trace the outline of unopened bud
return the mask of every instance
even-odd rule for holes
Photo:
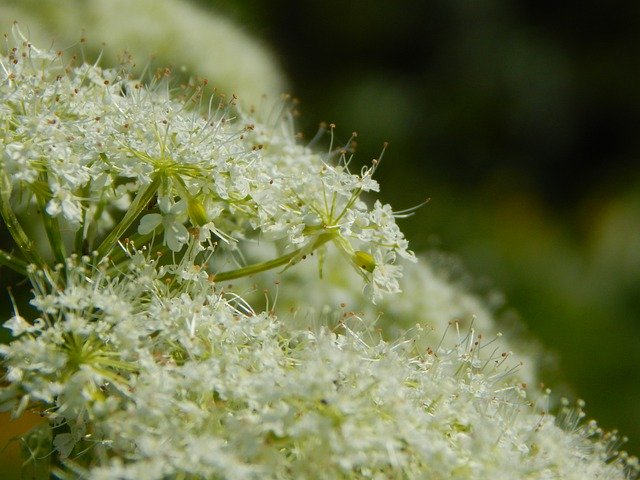
[[[204,225],[208,222],[206,211],[202,203],[194,198],[188,199],[188,204],[187,208],[189,217],[194,224],[200,227]]]
[[[360,267],[368,272],[373,272],[376,266],[375,260],[372,255],[366,252],[358,250],[354,254],[352,258],[356,265]]]

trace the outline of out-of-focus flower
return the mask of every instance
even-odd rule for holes
[[[145,59],[155,58],[154,62],[162,67],[170,65],[179,73],[207,78],[212,86],[229,97],[234,93],[244,107],[270,105],[276,102],[286,90],[286,82],[269,49],[225,18],[185,0],[112,0],[105,2],[98,0],[7,0],[0,4],[0,16],[5,22],[18,21],[25,29],[31,42],[43,46],[55,45],[56,50],[81,46],[83,55],[89,55],[92,61],[100,55],[108,65],[118,65],[125,52],[140,62],[136,70],[139,74],[146,65]],[[81,39],[80,31],[87,32]]]

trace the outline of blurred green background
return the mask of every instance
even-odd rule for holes
[[[557,360],[544,379],[560,392],[587,400],[587,413],[607,429],[618,428],[631,439],[625,448],[640,455],[640,137],[640,2],[629,1],[568,3],[545,1],[385,1],[201,0],[197,3],[225,14],[273,47],[291,81],[291,93],[300,100],[298,126],[310,140],[322,121],[335,123],[338,143],[347,141],[353,129],[358,132],[357,159],[363,164],[379,156],[384,140],[390,143],[378,173],[383,199],[398,209],[412,207],[430,196],[431,202],[401,224],[417,252],[436,248],[459,255],[481,294],[496,289],[506,294],[505,318],[516,311],[532,334],[550,350],[546,356]]]
[[[431,198],[431,202],[401,224],[417,252],[433,248],[457,253],[482,292],[498,289],[558,364],[544,376],[556,391],[587,400],[587,413],[608,429],[618,428],[631,439],[625,447],[636,455],[640,453],[640,7],[639,1],[584,2],[465,0],[393,1],[384,0],[303,2],[290,0],[203,1],[198,3],[222,11],[273,47],[291,81],[291,91],[300,101],[299,127],[312,139],[320,121],[336,123],[337,138],[346,142],[352,130],[359,132],[357,157],[363,164],[378,156],[384,140],[390,144],[378,173],[384,200],[401,210]]]

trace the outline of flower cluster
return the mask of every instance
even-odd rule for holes
[[[423,350],[411,338],[389,343],[377,339],[374,331],[347,320],[334,330],[324,327],[302,330],[288,328],[286,318],[255,312],[237,296],[217,290],[204,273],[193,268],[188,260],[177,266],[162,266],[143,252],[131,252],[129,272],[112,278],[93,258],[71,259],[48,277],[41,271],[32,273],[38,319],[30,323],[17,314],[7,324],[18,338],[9,346],[2,346],[10,386],[2,389],[4,407],[37,407],[52,421],[48,431],[62,468],[83,478],[101,479],[220,478],[576,478],[622,478],[634,464],[612,450],[617,439],[603,434],[594,423],[580,424],[581,411],[568,408],[559,420],[546,412],[545,397],[531,403],[499,350],[489,349],[472,333],[462,334],[457,342]],[[51,461],[48,455],[30,459],[34,463]],[[36,431],[26,442],[35,442],[44,433]]]
[[[105,69],[68,60],[62,54],[39,50],[23,38],[0,56],[0,214],[14,250],[0,250],[0,265],[22,273],[34,288],[30,306],[14,305],[15,313],[4,325],[14,335],[11,343],[0,346],[4,379],[0,385],[0,408],[18,416],[27,410],[38,411],[47,421],[25,436],[27,475],[43,478],[134,479],[227,478],[241,479],[430,478],[628,478],[637,474],[637,460],[617,451],[618,436],[602,432],[594,422],[582,422],[582,409],[565,406],[557,417],[549,413],[548,394],[525,386],[535,372],[520,372],[485,308],[416,261],[395,221],[399,214],[376,200],[370,208],[361,195],[379,190],[373,177],[378,161],[352,174],[349,144],[322,155],[298,143],[287,115],[264,124],[228,104],[202,100],[201,89],[174,89],[162,70],[146,84],[121,69]],[[265,287],[266,270],[284,270],[277,294],[267,293],[264,308],[252,299],[248,280]],[[393,301],[385,293],[399,293],[402,265],[409,266],[402,293]],[[299,263],[312,255],[318,258],[320,274]],[[365,279],[366,298],[352,277]],[[458,325],[476,315],[477,323],[461,329]],[[307,312],[300,326],[303,305],[322,313]]]
[[[440,254],[419,257],[419,262],[402,262],[401,292],[385,296],[374,305],[359,287],[356,273],[342,269],[339,257],[327,258],[324,263],[323,281],[316,281],[318,273],[314,263],[306,263],[285,272],[264,272],[223,286],[241,295],[255,306],[264,304],[264,292],[268,292],[268,298],[275,298],[278,310],[290,312],[289,323],[303,329],[309,322],[336,325],[348,318],[359,321],[363,327],[377,329],[385,340],[393,341],[418,328],[421,334],[415,339],[424,348],[457,342],[461,331],[473,330],[487,338],[500,337],[500,346],[506,354],[517,353],[513,375],[522,381],[531,384],[539,383],[537,358],[544,354],[542,348],[530,338],[523,338],[522,326],[513,319],[497,318],[496,312],[503,304],[496,291],[485,299],[473,294],[473,284],[452,272],[460,269],[453,258]],[[270,246],[257,246],[246,252],[246,256],[257,261],[274,255]],[[289,288],[293,285],[308,286],[296,289]]]
[[[371,178],[376,164],[356,175],[350,172],[346,150],[324,156],[298,144],[286,116],[271,126],[260,124],[240,112],[232,118],[226,105],[202,104],[197,92],[180,102],[162,79],[150,87],[130,78],[125,70],[106,70],[86,64],[74,66],[58,54],[38,50],[26,41],[8,51],[2,61],[2,148],[3,216],[15,239],[21,229],[10,208],[25,216],[43,209],[43,223],[55,261],[62,262],[69,251],[89,253],[95,249],[103,256],[110,253],[125,234],[139,246],[160,236],[173,253],[183,251],[190,238],[188,228],[192,228],[199,243],[213,240],[233,248],[238,240],[256,238],[262,241],[280,241],[283,250],[276,261],[260,268],[292,265],[331,241],[371,284],[373,296],[398,290],[398,269],[393,266],[397,256],[414,259],[388,205],[377,203],[370,210],[360,198],[361,193],[377,190],[378,184]],[[38,264],[47,253],[24,248],[24,260]],[[73,232],[73,247],[57,234],[60,228]],[[244,275],[252,269],[241,270],[219,276],[220,280]],[[224,266],[213,264],[211,269],[219,275]]]

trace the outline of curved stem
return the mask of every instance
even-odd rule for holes
[[[26,276],[28,275],[27,268],[27,263],[20,259],[3,250],[0,250],[0,264],[8,267],[20,274]]]
[[[10,189],[9,181],[4,174],[0,180],[0,207],[0,215],[4,221],[9,232],[20,252],[27,262],[35,264],[40,267],[44,267],[46,263],[38,253],[35,248],[35,243],[27,236],[14,213],[9,203]]]
[[[298,259],[302,258],[303,255],[308,254],[333,238],[334,234],[320,234],[314,242],[275,259],[220,273],[214,274],[213,279],[216,282],[226,281],[247,276],[269,270],[281,266],[294,263]]]

